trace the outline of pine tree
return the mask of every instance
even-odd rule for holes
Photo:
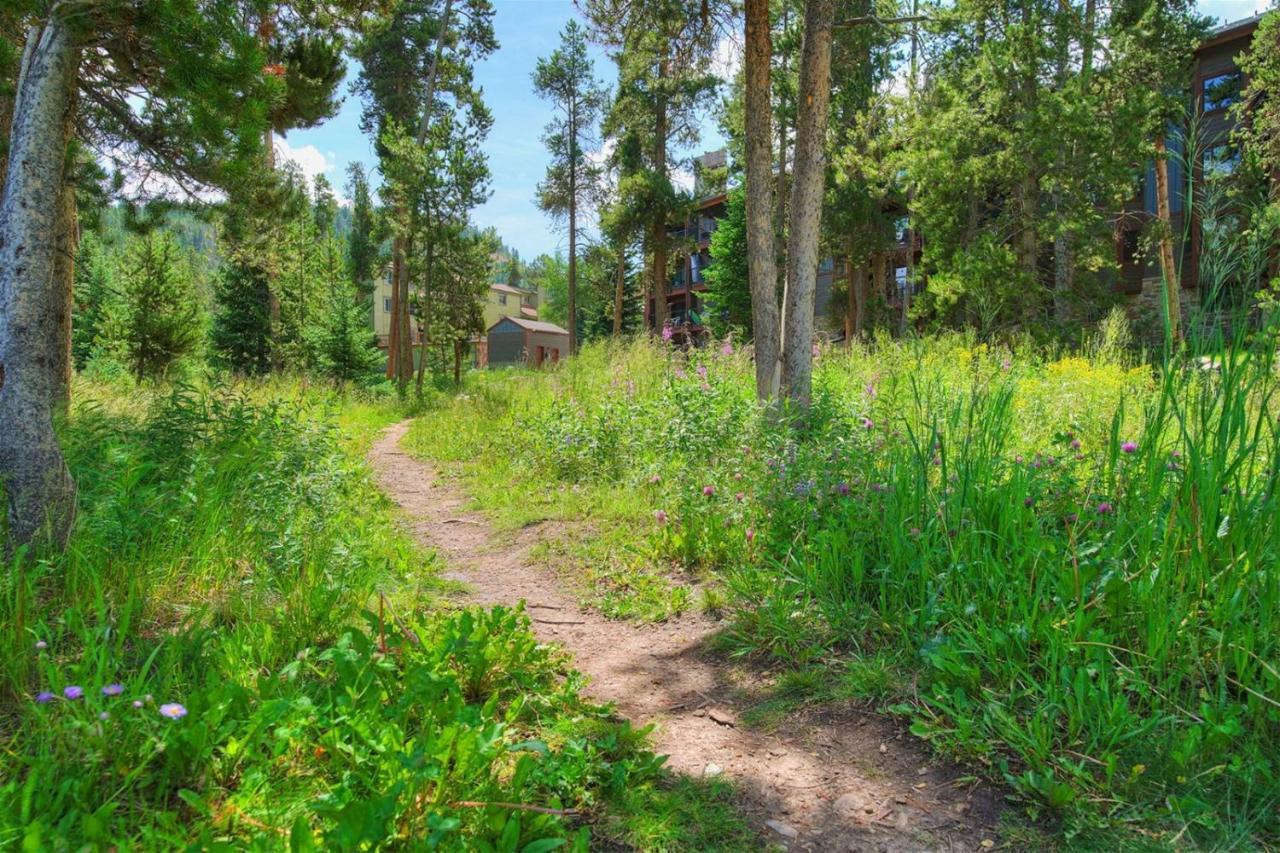
[[[203,339],[203,320],[188,261],[171,233],[167,231],[155,231],[134,237],[127,245],[122,263],[121,298],[108,323],[108,337],[124,362],[138,381],[163,378],[177,361],[195,351]]]
[[[109,253],[98,235],[90,230],[81,240],[76,261],[75,273],[74,312],[72,324],[72,351],[76,370],[83,370],[98,351],[105,333],[109,315],[119,298],[113,265]]]
[[[379,250],[376,232],[375,210],[372,201],[368,179],[362,164],[356,162],[349,165],[347,190],[352,200],[351,229],[348,238],[346,253],[349,276],[355,282],[358,293],[365,295],[373,293],[377,267],[379,260]]]
[[[539,60],[533,75],[534,91],[552,103],[558,114],[547,126],[543,139],[551,158],[544,181],[538,186],[538,206],[559,221],[567,220],[569,244],[568,255],[567,309],[570,355],[578,350],[577,267],[578,214],[581,206],[593,196],[599,170],[586,158],[586,147],[595,141],[594,129],[606,101],[606,94],[601,83],[595,79],[593,65],[588,55],[585,32],[575,20],[570,20],[561,34],[561,45],[547,58]]]

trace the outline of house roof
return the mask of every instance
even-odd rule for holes
[[[552,323],[508,316],[500,319],[488,328],[490,331],[498,325],[506,321],[510,321],[520,327],[529,331],[568,335],[569,334],[567,330],[557,325]]]
[[[522,305],[520,308],[521,315],[530,319],[536,320],[538,316],[538,312],[536,308],[526,305]]]
[[[535,291],[513,287],[503,283],[495,283],[490,285],[490,289],[519,295],[524,295],[534,293]]]
[[[1196,47],[1196,52],[1200,52],[1250,34],[1255,30],[1263,17],[1263,13],[1235,21],[1227,22],[1211,30],[1204,41]]]

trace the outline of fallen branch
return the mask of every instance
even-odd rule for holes
[[[522,811],[526,811],[558,816],[575,816],[580,813],[574,809],[560,809],[515,803],[499,802],[473,801],[462,800],[450,803],[451,807],[464,808],[486,808],[491,807]]]

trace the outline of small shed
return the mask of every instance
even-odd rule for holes
[[[563,328],[551,323],[516,317],[503,317],[493,324],[487,331],[486,361],[488,365],[497,366],[523,364],[539,367],[545,362],[555,363],[569,354],[569,332]]]

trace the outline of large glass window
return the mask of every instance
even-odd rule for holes
[[[1207,113],[1228,108],[1238,100],[1242,89],[1242,74],[1238,69],[1206,78],[1203,83],[1203,111]]]
[[[1234,173],[1238,167],[1241,159],[1239,151],[1232,145],[1228,143],[1222,143],[1206,149],[1203,156],[1203,173],[1206,180],[1218,179],[1227,177]]]

